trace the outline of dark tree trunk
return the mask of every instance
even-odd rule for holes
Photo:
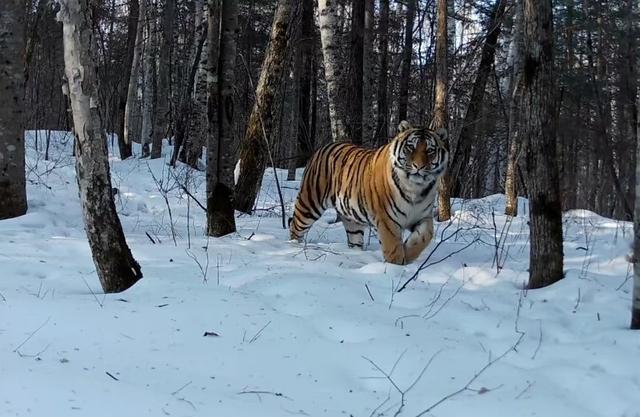
[[[447,57],[449,44],[448,39],[448,33],[447,0],[437,0],[437,24],[436,47],[436,70],[435,91],[434,114],[433,127],[437,129],[441,128],[448,129],[448,124],[447,106],[448,62]],[[451,219],[451,212],[449,188],[447,185],[450,181],[448,172],[445,172],[438,180],[438,221],[445,221]]]
[[[400,78],[398,109],[398,121],[406,120],[407,116],[408,99],[409,91],[411,63],[413,54],[413,29],[415,17],[416,5],[416,0],[407,0],[407,15],[405,29],[405,34],[402,58],[402,64]]]
[[[157,94],[155,121],[153,127],[152,146],[151,148],[150,159],[160,158],[162,150],[162,139],[167,136],[170,117],[170,89],[171,63],[173,39],[175,14],[175,0],[165,0],[162,14],[161,25],[161,42],[159,56]]]
[[[634,279],[632,301],[632,308],[631,329],[640,329],[640,242],[640,164],[636,163],[640,160],[640,141],[638,141],[636,147],[635,185],[635,200],[634,223]],[[640,138],[640,118],[636,112],[636,135]],[[640,108],[640,97],[639,95],[636,103],[637,109]]]
[[[455,144],[455,151],[452,157],[449,171],[450,175],[453,196],[460,196],[462,192],[461,177],[470,159],[473,140],[481,111],[487,82],[494,59],[497,42],[500,32],[507,0],[496,0],[488,22],[487,31],[481,54],[481,60],[478,67],[470,99],[459,136]]]
[[[563,278],[562,209],[560,199],[556,149],[555,87],[553,69],[553,12],[551,0],[525,0],[523,12],[523,63],[522,120],[522,137],[526,142],[525,167],[530,207],[530,251],[529,288],[538,288],[550,285]]]
[[[0,91],[3,100],[0,106],[0,220],[20,216],[26,213],[27,206],[25,170],[25,152],[23,118],[24,109],[23,104],[25,67],[24,63],[25,33],[24,25],[25,17],[25,10],[24,2],[17,0],[2,0],[0,7]]]
[[[85,227],[97,273],[105,293],[121,292],[129,288],[142,277],[141,269],[133,257],[126,241],[116,210],[112,194],[106,138],[102,128],[98,106],[97,78],[95,67],[94,40],[92,32],[92,18],[89,0],[65,0],[60,2],[61,8],[57,18],[63,23],[63,38],[65,53],[65,71],[67,82],[66,91],[70,99],[76,142],[76,170]]]
[[[133,60],[136,40],[139,15],[139,0],[129,0],[129,14],[127,24],[127,46],[123,69],[122,79],[119,90],[118,107],[116,116],[117,118],[116,123],[119,152],[121,160],[129,158],[132,154],[132,144],[125,141],[125,115],[128,93],[129,78],[131,77]]]
[[[237,210],[247,213],[251,213],[260,188],[269,150],[267,142],[271,136],[273,119],[274,97],[281,83],[289,39],[291,34],[290,19],[292,4],[295,0],[279,0],[274,16],[269,46],[264,59],[259,80],[256,91],[256,99],[248,122],[246,131],[240,145],[240,173],[235,190],[235,206]]]
[[[236,0],[222,0],[219,23],[214,12],[218,0],[209,0],[208,30],[209,62],[213,62],[217,58],[217,76],[209,75],[209,98],[208,107],[209,129],[207,144],[207,235],[219,237],[236,231],[234,212],[233,197],[234,175],[234,138],[233,134],[234,106],[233,88],[235,83],[236,33],[238,26],[238,8]],[[209,66],[208,70],[212,72],[213,68]]]
[[[387,91],[388,69],[389,30],[389,0],[380,0],[380,11],[379,30],[380,66],[378,78],[378,83],[377,104],[378,108],[375,132],[376,142],[376,146],[381,146],[387,142],[388,128],[388,106]]]
[[[362,144],[363,136],[363,75],[364,53],[365,0],[352,0],[351,42],[351,49],[349,75],[350,96],[348,101],[349,109],[349,123],[348,128],[351,141],[356,144]]]
[[[296,60],[295,77],[298,87],[298,113],[297,138],[296,167],[304,167],[313,150],[315,145],[313,142],[310,119],[311,113],[311,100],[316,98],[312,96],[312,81],[315,75],[313,58],[314,52],[314,39],[313,0],[302,0],[302,13],[301,22]]]

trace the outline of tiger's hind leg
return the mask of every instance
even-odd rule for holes
[[[364,233],[367,226],[341,217],[347,234],[348,244],[349,248],[358,247],[363,249],[364,245]]]

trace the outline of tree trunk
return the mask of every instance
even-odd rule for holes
[[[481,111],[487,82],[494,59],[497,42],[500,32],[507,0],[496,0],[488,22],[487,31],[481,54],[481,60],[478,66],[469,104],[463,121],[461,131],[455,144],[456,148],[452,156],[449,170],[452,189],[448,190],[455,196],[460,196],[462,192],[461,185],[461,179],[465,166],[468,166],[471,156],[472,143]]]
[[[163,10],[161,23],[162,27],[161,40],[161,45],[159,53],[158,78],[156,108],[156,115],[154,125],[150,158],[153,159],[160,158],[162,151],[162,140],[168,135],[170,115],[170,107],[169,103],[170,89],[171,63],[175,14],[175,1],[171,0],[165,0]]]
[[[363,142],[372,147],[375,143],[374,131],[375,127],[374,122],[375,122],[373,108],[375,77],[375,65],[374,42],[375,38],[374,25],[374,0],[365,0],[365,7],[363,51],[363,91],[362,116],[363,120],[362,127]]]
[[[447,102],[448,68],[448,62],[447,58],[449,46],[448,38],[449,32],[448,33],[447,0],[437,0],[437,23],[436,46],[436,68],[435,91],[434,112],[433,129],[448,128]],[[448,173],[446,171],[438,180],[438,221],[445,221],[451,219],[451,212],[449,188],[447,185],[450,182]]]
[[[508,62],[511,73],[509,81],[508,95],[510,98],[509,109],[508,132],[508,138],[509,148],[505,181],[505,195],[506,201],[505,210],[505,214],[511,216],[517,216],[518,211],[517,196],[517,173],[518,155],[520,147],[520,140],[518,128],[518,119],[520,115],[520,104],[522,60],[521,61],[522,41],[522,31],[523,9],[521,0],[516,0],[515,8],[515,14],[513,28],[513,35],[509,49],[508,58]]]
[[[121,292],[129,288],[142,277],[140,267],[133,257],[127,244],[116,210],[111,188],[106,137],[102,128],[98,108],[97,77],[94,65],[95,59],[92,29],[92,18],[88,0],[65,0],[59,2],[61,7],[57,19],[62,22],[65,66],[65,73],[67,82],[65,90],[70,99],[76,142],[76,170],[85,227],[97,273],[105,293]]]
[[[295,168],[304,167],[314,148],[312,140],[310,118],[311,114],[312,86],[312,80],[314,76],[313,68],[314,42],[313,0],[302,0],[302,14],[296,42],[298,46],[295,52],[293,72],[293,78],[296,85],[297,100],[296,121],[296,139],[291,146],[288,180],[295,180]]]
[[[145,19],[144,31],[145,37],[143,69],[144,67],[143,84],[142,115],[141,142],[141,157],[148,157],[150,153],[150,146],[152,141],[154,114],[154,89],[155,55],[155,27],[154,23],[155,17],[152,8],[151,0],[141,0],[146,3],[144,20]]]
[[[632,308],[631,329],[640,329],[640,241],[640,164],[637,162],[640,161],[640,141],[637,141],[636,147],[635,186],[634,234],[634,252],[633,256],[634,266],[634,279],[632,301]],[[640,117],[636,112],[636,135],[640,138]],[[636,103],[636,109],[640,109],[640,93]]]
[[[341,141],[349,139],[346,127],[346,102],[347,94],[344,90],[344,63],[341,59],[340,54],[338,34],[340,27],[337,14],[338,8],[337,2],[330,0],[318,0],[318,8],[320,32],[325,74],[325,78],[327,86],[328,103],[332,137],[332,141]]]
[[[563,278],[562,210],[560,201],[556,149],[556,133],[554,104],[555,90],[553,68],[553,16],[551,0],[525,0],[523,12],[523,49],[522,56],[524,68],[523,74],[522,109],[522,134],[527,146],[525,161],[530,208],[530,251],[529,288],[538,288],[547,286]]]
[[[138,103],[138,80],[143,50],[142,49],[144,42],[144,30],[146,11],[146,6],[147,0],[141,0],[139,3],[139,16],[137,26],[137,31],[131,67],[131,72],[128,80],[127,95],[124,123],[124,141],[128,151],[123,154],[131,156],[131,147],[133,142],[140,140],[140,132],[137,127],[137,123],[134,123],[133,116]]]
[[[407,119],[408,93],[409,91],[411,63],[413,54],[413,29],[415,17],[416,5],[416,0],[407,0],[407,15],[405,29],[405,34],[402,58],[402,64],[399,84],[398,119],[399,122]]]
[[[387,92],[388,70],[389,29],[389,0],[380,0],[380,10],[379,31],[380,65],[378,81],[377,105],[378,109],[375,132],[376,146],[381,146],[387,142],[388,130],[388,107]]]
[[[200,61],[204,45],[207,35],[207,25],[204,21],[200,20],[194,39],[194,49],[190,55],[190,61],[191,65],[187,81],[187,85],[180,99],[180,104],[178,113],[176,119],[176,125],[174,147],[170,163],[174,167],[180,155],[181,162],[187,163],[192,167],[197,168],[197,158],[201,155],[197,152],[195,160],[193,157],[194,153],[190,149],[194,143],[188,143],[187,130],[189,120],[193,106],[193,98],[192,96],[197,72],[200,65]]]
[[[218,0],[208,0],[209,7],[208,24],[208,55],[211,63],[217,58],[217,74],[207,77],[209,84],[209,100],[208,105],[209,131],[207,143],[207,235],[219,237],[236,231],[233,198],[234,176],[234,146],[233,133],[234,105],[233,90],[235,82],[236,44],[236,33],[238,26],[238,8],[236,0],[222,0],[219,23],[214,12]],[[219,32],[219,48],[216,46]],[[209,71],[214,68],[210,64]]]
[[[298,0],[279,0],[275,12],[271,32],[270,43],[264,59],[256,91],[256,99],[247,126],[244,136],[240,144],[240,173],[235,190],[235,208],[241,212],[250,213],[256,200],[261,184],[268,152],[269,152],[268,143],[272,130],[274,99],[276,92],[280,86],[285,65],[285,58],[289,44],[290,32],[290,18],[292,3]]]
[[[18,0],[2,0],[0,8],[0,90],[3,99],[0,108],[0,220],[20,216],[27,212],[27,204],[25,170],[25,151],[23,117],[23,109],[25,67],[24,62],[25,40],[25,32],[24,25],[26,8],[23,1]]]
[[[365,15],[365,0],[352,0],[351,41],[351,46],[349,76],[349,83],[350,91],[348,103],[349,107],[349,120],[348,131],[352,142],[356,144],[362,144],[363,136],[363,75],[364,53],[364,37]]]
[[[127,48],[124,63],[122,81],[119,88],[119,94],[116,126],[117,130],[118,144],[120,156],[122,160],[126,159],[132,155],[131,143],[125,142],[125,116],[127,104],[129,81],[131,77],[135,50],[136,46],[136,40],[139,16],[139,0],[129,0],[129,11],[127,31]]]

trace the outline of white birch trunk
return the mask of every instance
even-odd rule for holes
[[[60,0],[60,10],[57,17],[63,24],[63,40],[66,82],[64,92],[68,95],[71,106],[76,144],[76,172],[84,223],[97,274],[106,293],[123,291],[130,287],[142,277],[141,270],[128,248],[116,210],[111,187],[106,136],[101,126],[96,71],[94,65],[95,59],[90,7],[87,0]]]
[[[324,61],[325,77],[327,84],[328,102],[332,136],[333,141],[346,140],[347,138],[345,118],[345,106],[346,94],[343,90],[342,85],[342,78],[345,72],[344,62],[340,58],[337,34],[339,25],[337,3],[329,0],[318,0],[319,22],[323,57]]]

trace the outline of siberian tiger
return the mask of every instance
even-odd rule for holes
[[[363,247],[365,230],[368,225],[376,227],[385,261],[396,264],[406,264],[416,259],[433,238],[433,209],[436,192],[436,181],[446,171],[448,159],[447,132],[444,128],[434,131],[424,128],[414,128],[404,121],[399,125],[399,133],[387,144],[377,149],[368,149],[342,142],[332,143],[323,147],[314,153],[306,168],[292,218],[289,222],[291,239],[300,241],[314,222],[329,208],[334,207],[339,214],[346,230],[349,247]],[[406,228],[412,232],[403,243],[403,233]]]

